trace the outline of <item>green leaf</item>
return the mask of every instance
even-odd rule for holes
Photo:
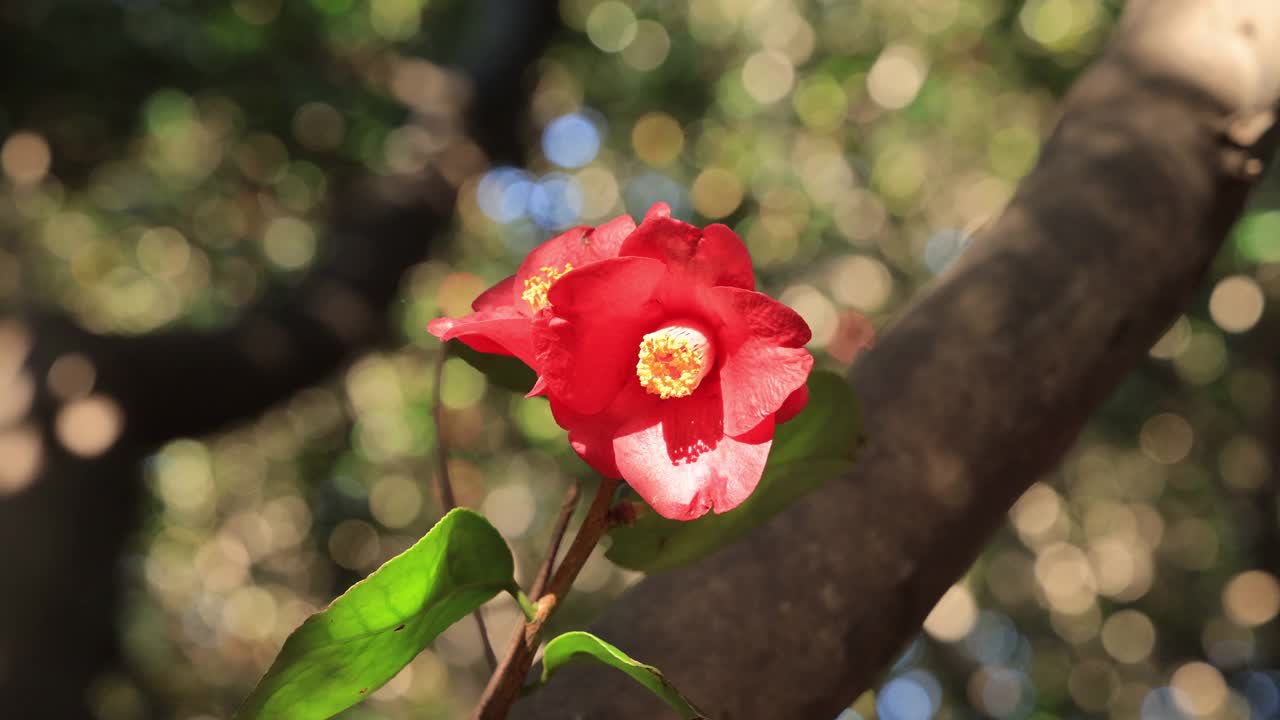
[[[536,373],[516,357],[478,352],[458,340],[449,340],[448,345],[449,354],[460,358],[477,370],[484,374],[489,381],[498,386],[514,392],[526,393],[532,388],[537,378]]]
[[[743,504],[728,513],[707,515],[696,520],[683,522],[666,519],[650,509],[630,490],[628,496],[641,507],[634,523],[613,528],[610,532],[612,543],[605,557],[622,567],[651,573],[684,565],[730,543],[764,522],[825,482],[850,470],[861,441],[858,405],[852,389],[842,377],[828,372],[815,372],[809,379],[810,399],[808,405],[796,418],[778,428],[768,462],[759,485]]]
[[[774,467],[799,460],[838,459],[854,459],[862,441],[862,431],[860,405],[852,387],[844,377],[829,371],[814,371],[808,380],[809,400],[804,410],[792,420],[777,427],[767,466]]]
[[[593,659],[625,673],[664,701],[678,713],[683,720],[704,720],[707,716],[674,688],[657,668],[636,661],[614,646],[587,632],[575,631],[563,634],[551,640],[547,645],[544,652],[541,684],[545,684],[555,672],[569,662],[581,658]]]
[[[613,542],[605,557],[621,567],[651,573],[673,568],[692,562],[733,541],[764,522],[827,480],[845,473],[853,467],[853,462],[848,460],[794,461],[781,467],[767,468],[757,489],[742,505],[727,513],[706,515],[696,520],[684,522],[666,519],[645,506],[631,526],[619,526],[610,531]]]
[[[327,718],[357,703],[393,677],[444,630],[504,590],[515,591],[512,556],[503,538],[483,517],[468,509],[456,509],[447,514],[417,543],[347,590],[324,610],[311,616],[287,639],[278,657],[236,714],[242,720],[307,720]]]

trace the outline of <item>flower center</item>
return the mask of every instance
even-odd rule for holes
[[[567,264],[559,270],[549,266],[540,267],[541,276],[535,275],[528,278],[524,284],[524,290],[521,296],[531,307],[536,312],[550,306],[547,294],[552,284],[573,269],[572,264]]]
[[[646,391],[663,399],[686,397],[695,390],[710,371],[715,360],[713,347],[708,337],[694,322],[678,322],[645,335],[640,343],[637,367],[637,376]]]

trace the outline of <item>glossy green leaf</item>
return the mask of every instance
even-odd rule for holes
[[[860,405],[852,387],[844,377],[829,371],[814,371],[808,380],[809,402],[801,413],[790,421],[777,427],[768,462],[770,468],[799,460],[838,459],[854,459],[862,441],[862,430]]]
[[[444,630],[504,590],[515,591],[512,556],[503,538],[485,519],[471,510],[455,509],[438,522],[420,541],[347,590],[324,610],[310,617],[287,639],[278,657],[236,715],[242,720],[317,720],[329,717],[357,703],[392,678]]]
[[[606,555],[611,561],[626,568],[648,572],[655,572],[687,564],[735,540],[767,520],[828,480],[850,470],[861,441],[858,405],[852,389],[844,379],[832,373],[817,372],[809,380],[810,400],[804,411],[791,421],[778,428],[767,465],[758,487],[742,505],[727,513],[706,515],[694,521],[682,522],[666,519],[651,510],[630,490],[630,497],[640,508],[634,523],[610,530],[612,544]]]
[[[452,340],[447,343],[450,354],[460,358],[484,375],[492,383],[505,389],[524,394],[532,388],[537,378],[536,373],[516,357],[478,352],[458,340]]]
[[[593,659],[623,672],[660,698],[676,711],[683,720],[701,720],[707,716],[672,686],[657,668],[638,662],[614,646],[587,632],[575,631],[563,634],[551,640],[544,650],[542,683],[546,683],[555,672],[566,664],[577,659]]]

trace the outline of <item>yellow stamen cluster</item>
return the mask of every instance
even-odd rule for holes
[[[705,334],[696,329],[681,325],[673,325],[645,335],[640,345],[637,375],[646,391],[663,399],[687,397],[694,391],[710,370],[713,360],[710,343]]]
[[[524,290],[521,296],[535,312],[550,306],[548,298],[548,291],[555,282],[573,269],[572,264],[567,264],[560,271],[552,267],[546,266],[540,268],[541,276],[533,275],[525,281]]]

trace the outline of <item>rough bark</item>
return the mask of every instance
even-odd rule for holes
[[[1192,294],[1246,200],[1272,144],[1270,129],[1280,73],[1280,9],[1272,0],[1134,0],[1111,48],[1077,83],[1065,101],[1061,120],[1008,209],[944,278],[895,322],[856,367],[853,379],[864,403],[870,441],[855,471],[826,486],[737,544],[692,566],[646,579],[613,605],[591,629],[634,656],[657,667],[715,718],[832,718],[872,683],[911,637],[940,595],[968,568],[1018,495],[1061,457],[1091,413],[1133,367]],[[516,718],[666,718],[663,707],[619,673],[584,667],[567,672],[517,707]]]

